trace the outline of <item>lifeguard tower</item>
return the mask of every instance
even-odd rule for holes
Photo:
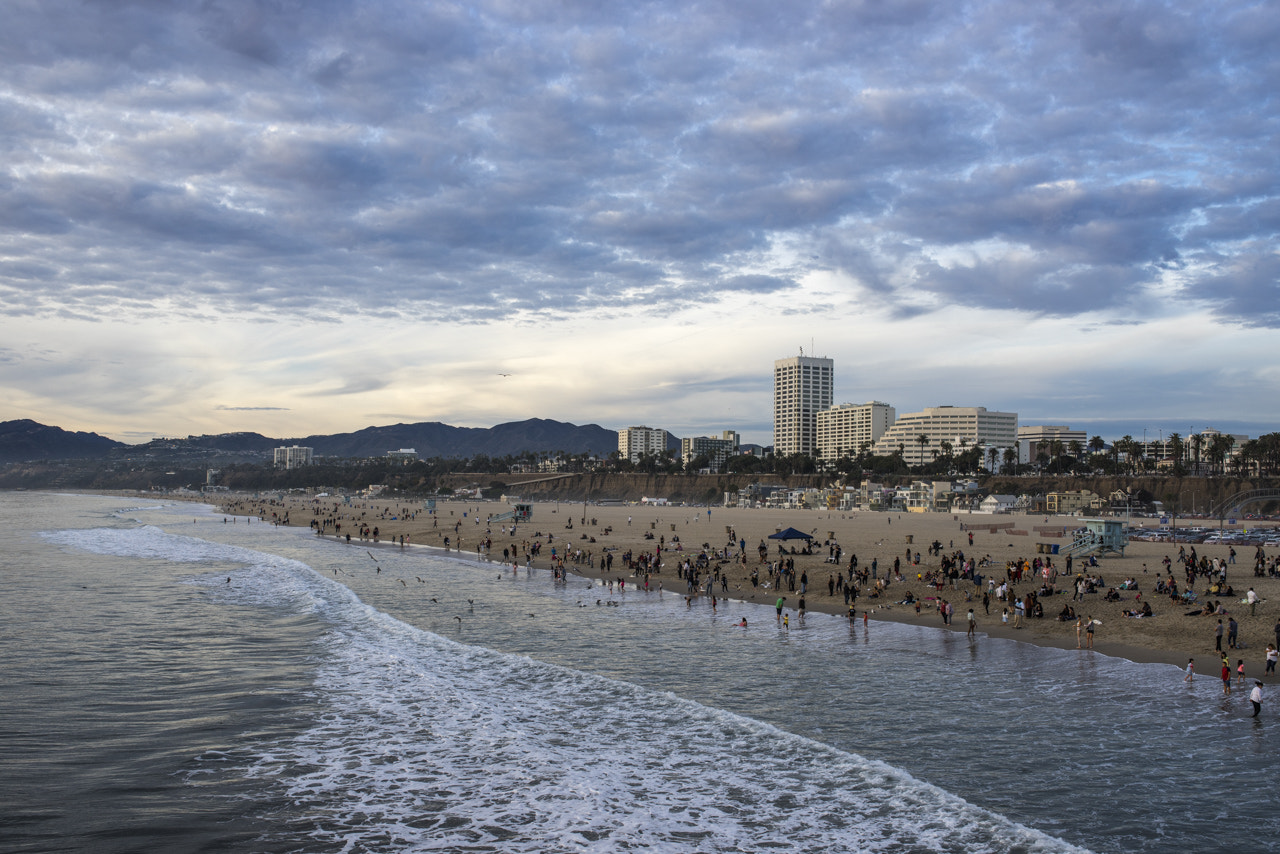
[[[1084,519],[1084,529],[1076,532],[1071,545],[1067,550],[1068,554],[1078,557],[1095,554],[1101,556],[1108,554],[1124,555],[1124,550],[1127,544],[1127,527],[1124,521],[1116,519]]]
[[[518,523],[530,521],[532,514],[532,505],[527,503],[517,503],[512,505],[512,509],[505,513],[488,518],[489,523],[497,522],[510,521]]]

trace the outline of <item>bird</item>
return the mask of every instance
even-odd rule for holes
[[[434,597],[433,597],[429,600],[433,603],[437,603],[438,605],[438,599]]]
[[[415,576],[416,580],[420,583],[425,583],[425,582],[421,577]]]
[[[504,377],[509,377],[513,375],[509,373],[507,373],[497,372],[499,373],[497,375]]]
[[[456,620],[461,624],[462,620],[463,619],[459,616],[455,615],[454,618]]]
[[[398,579],[399,583],[403,584],[401,585],[407,587],[407,586],[403,579]]]

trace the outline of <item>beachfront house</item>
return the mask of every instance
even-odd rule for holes
[[[989,514],[1006,514],[1014,512],[1020,502],[1016,496],[1005,494],[992,494],[983,499],[979,504],[978,512]]]

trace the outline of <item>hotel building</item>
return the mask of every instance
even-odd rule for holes
[[[984,456],[990,448],[1000,449],[1015,448],[1018,437],[1016,413],[994,412],[982,407],[939,406],[903,415],[877,441],[872,452],[879,456],[887,456],[897,452],[901,443],[904,461],[909,465],[919,465],[931,462],[943,453],[941,442],[950,442],[953,456],[975,446],[983,447]],[[925,444],[921,445],[918,438],[923,435],[927,437]]]
[[[895,408],[886,403],[872,401],[861,404],[848,403],[830,407],[819,411],[816,416],[818,457],[825,462],[833,462],[844,456],[855,456],[865,447],[869,450],[881,436],[889,430],[896,418]]]
[[[833,401],[833,380],[834,364],[832,359],[799,356],[776,360],[774,364],[774,416],[773,449],[776,456],[803,453],[813,455],[817,454],[817,413],[831,406]]]

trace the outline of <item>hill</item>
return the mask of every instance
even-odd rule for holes
[[[427,422],[366,428],[352,433],[310,436],[297,439],[282,440],[281,444],[295,444],[312,447],[317,455],[345,457],[376,457],[401,448],[412,448],[423,458],[439,457],[464,459],[482,455],[498,457],[528,452],[561,451],[571,454],[590,453],[603,456],[618,448],[618,433],[593,424],[582,426],[545,419],[531,419],[523,421],[503,423],[490,428],[456,427],[438,422]]]
[[[216,464],[270,460],[273,448],[293,444],[311,447],[319,457],[370,458],[383,456],[389,451],[412,447],[424,459],[436,457],[466,459],[482,455],[496,457],[543,452],[587,453],[604,456],[617,449],[617,433],[594,424],[582,426],[545,419],[531,419],[483,428],[456,427],[438,422],[373,426],[351,433],[276,439],[248,432],[156,439],[140,445],[128,445],[91,433],[74,433],[28,420],[0,422],[0,464],[50,460],[65,460],[139,458],[202,461]]]
[[[116,450],[130,447],[122,443],[93,433],[65,431],[57,427],[43,425],[28,419],[0,422],[0,464],[51,459],[87,459],[104,457]]]

